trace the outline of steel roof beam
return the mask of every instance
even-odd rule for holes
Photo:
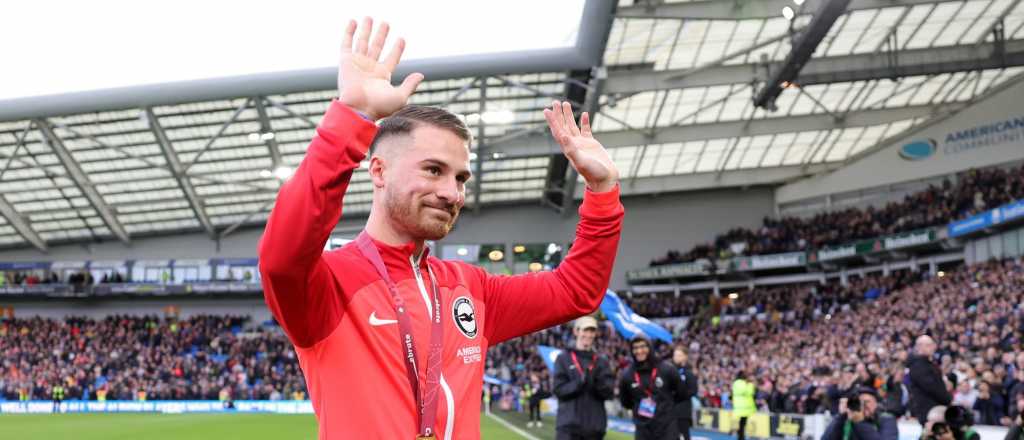
[[[125,244],[130,244],[131,240],[127,231],[121,224],[111,209],[106,203],[86,174],[66,147],[61,139],[56,135],[50,122],[44,119],[36,119],[35,124],[42,132],[46,141],[50,146],[67,172],[68,175],[102,219],[104,223],[114,236]]]
[[[1005,52],[1000,55],[995,44],[990,43],[903,50],[896,52],[898,63],[892,65],[890,56],[884,51],[853,55],[813,58],[806,63],[796,81],[803,86],[832,83],[894,78],[1000,68],[1024,65],[1024,39],[1005,41]],[[609,78],[605,86],[605,95],[628,95],[659,90],[719,86],[751,82],[765,65],[753,64],[723,65],[706,68],[698,72],[693,69],[677,69],[656,71],[650,66],[619,69],[610,68]],[[770,71],[779,70],[782,62],[774,62],[767,65]]]
[[[144,110],[147,121],[154,135],[173,176],[177,180],[178,186],[185,195],[189,205],[200,224],[211,238],[217,237],[215,229],[203,206],[201,198],[197,193],[185,171],[184,167],[173,147],[157,117],[151,108],[147,106]]]

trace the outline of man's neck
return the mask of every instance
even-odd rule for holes
[[[416,239],[406,233],[400,231],[396,228],[390,222],[375,213],[381,212],[381,210],[372,210],[365,227],[365,231],[374,239],[385,244],[392,246],[400,246],[411,242],[415,242],[415,250],[414,255],[421,256],[425,241],[422,239]]]
[[[593,348],[593,344],[586,345],[578,343],[577,343],[575,347],[576,351],[591,351]]]

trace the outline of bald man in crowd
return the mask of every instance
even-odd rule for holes
[[[932,361],[938,345],[929,335],[922,335],[917,338],[915,345],[915,354],[909,357],[907,364],[909,371],[910,412],[923,426],[926,422],[928,413],[933,407],[941,405],[949,405],[953,399],[940,368]]]

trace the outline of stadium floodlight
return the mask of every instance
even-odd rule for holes
[[[783,17],[788,20],[792,20],[795,16],[795,12],[793,8],[792,7],[787,5],[783,7],[782,12]]]
[[[464,256],[468,255],[468,248],[465,247],[465,246],[461,246],[457,249],[456,253],[460,256]]]
[[[737,292],[733,292],[728,295],[728,297],[729,299],[734,300],[738,299],[739,295]]]
[[[500,250],[493,250],[489,252],[488,256],[490,260],[495,262],[500,261],[504,258],[504,253]]]
[[[489,1],[453,0],[445,3],[380,0],[369,2],[327,2],[316,0],[258,3],[238,0],[141,3],[124,0],[89,2],[66,0],[41,0],[5,4],[6,23],[0,27],[0,41],[17,42],[0,47],[0,57],[21,63],[22,68],[0,71],[0,121],[241,97],[325,90],[335,88],[339,47],[347,19],[371,16],[392,26],[392,39],[403,37],[408,42],[403,61],[393,76],[399,79],[416,70],[431,80],[501,74],[556,72],[589,68],[600,63],[615,4],[612,0],[520,0],[514,7],[495,9]]]
[[[782,64],[773,71],[753,98],[754,106],[773,111],[777,110],[776,101],[784,88],[794,84],[800,84],[797,80],[800,72],[803,68],[839,17],[845,13],[851,0],[822,0],[809,24],[798,33],[791,45],[791,50]],[[788,9],[794,17],[796,13],[787,5],[783,13]]]
[[[287,166],[279,166],[273,170],[274,176],[281,180],[286,180],[291,177],[294,172],[294,168]]]
[[[515,113],[509,110],[494,110],[485,112],[481,115],[481,119],[488,124],[509,124],[515,121]]]

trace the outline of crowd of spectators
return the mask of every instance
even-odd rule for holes
[[[849,279],[847,284],[802,284],[755,289],[730,295],[640,296],[626,299],[639,313],[654,316],[689,316],[688,323],[668,328],[687,349],[701,384],[698,399],[708,407],[730,407],[730,385],[740,371],[748,372],[758,388],[757,401],[763,410],[796,413],[835,412],[839,397],[857,385],[876,388],[887,411],[903,416],[908,405],[903,366],[916,336],[927,333],[937,340],[942,372],[952,380],[956,402],[976,410],[979,424],[1004,424],[1018,411],[1016,398],[1024,393],[1024,307],[1024,268],[1017,259],[976,265],[936,276],[907,271]],[[47,399],[54,384],[65,387],[67,399],[151,400],[172,399],[302,399],[306,388],[292,348],[278,327],[251,326],[244,317],[198,316],[183,320],[150,316],[113,316],[103,319],[69,318],[62,320],[38,318],[0,320],[0,397],[8,400]],[[524,384],[533,374],[546,381],[550,375],[536,351],[537,345],[568,347],[573,342],[569,325],[542,330],[489,348],[485,373],[512,384]],[[596,350],[609,358],[616,372],[630,364],[628,344],[608,326],[597,340]],[[672,346],[656,342],[655,354],[667,358]]]
[[[197,316],[185,320],[165,319],[154,316],[113,316],[100,320],[73,318],[58,320],[40,318],[0,320],[0,398],[8,400],[49,399],[52,387],[59,385],[66,389],[66,400],[150,400],[305,399],[305,386],[293,349],[278,327],[245,329],[248,318],[228,316]]]
[[[729,258],[738,255],[756,255],[809,250],[929,227],[942,225],[1024,198],[1024,165],[1019,167],[974,169],[958,174],[956,185],[947,179],[940,185],[930,185],[926,189],[906,196],[902,201],[889,203],[882,207],[850,208],[839,211],[825,212],[809,217],[764,218],[758,229],[735,228],[715,238],[714,242],[698,244],[687,252],[671,251],[651,262],[652,266],[678,263],[705,259],[712,260]]]
[[[880,395],[883,409],[899,416],[907,415],[908,392],[903,372],[916,336],[930,333],[939,344],[941,371],[951,379],[955,401],[975,410],[978,424],[1007,424],[1023,408],[1016,408],[1017,397],[1024,395],[1024,297],[1024,267],[1018,259],[978,265],[935,277],[901,270],[886,276],[851,278],[845,288],[839,284],[783,286],[740,293],[735,299],[704,296],[694,302],[704,304],[691,318],[686,328],[669,328],[687,349],[700,381],[700,402],[709,407],[730,407],[730,386],[740,371],[748,372],[758,388],[757,403],[762,410],[792,413],[836,413],[839,400],[859,385],[874,388]],[[488,372],[515,384],[532,373],[545,374],[543,363],[535,353],[536,344],[570,347],[571,330],[563,325],[492,347],[488,355]],[[597,340],[597,350],[609,358],[617,371],[629,364],[628,344],[608,327]],[[669,311],[675,299],[668,295],[664,299],[632,298],[631,303],[650,311]],[[666,359],[670,349],[668,344],[655,344],[659,355]],[[711,310],[702,314],[715,319],[697,319],[703,310]]]
[[[59,283],[60,281],[56,273],[50,273],[48,277],[43,271],[0,271],[0,288],[7,286],[20,286],[44,284]]]

